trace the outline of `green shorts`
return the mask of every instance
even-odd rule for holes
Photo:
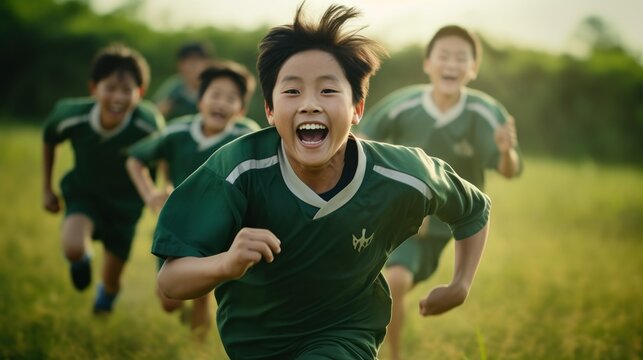
[[[379,346],[382,342],[386,331],[375,332],[364,330],[335,330],[331,333],[314,335],[311,339],[302,342],[298,347],[299,349],[292,358],[298,360],[332,360],[339,359],[370,360],[377,359],[377,354]]]
[[[137,223],[142,213],[143,203],[138,199],[126,198],[120,199],[108,194],[102,194],[73,185],[73,180],[66,176],[61,183],[61,189],[65,204],[65,217],[75,214],[84,214],[92,220],[94,227],[92,238],[103,242],[104,248],[124,262],[128,259]]]
[[[452,237],[450,230],[447,225],[433,218],[429,224],[429,234],[423,237],[416,235],[406,240],[397,248],[392,252],[385,266],[387,267],[396,266],[401,266],[405,268],[413,274],[413,279],[414,285],[429,278],[437,269],[440,257],[442,252]]]

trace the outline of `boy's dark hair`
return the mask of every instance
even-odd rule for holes
[[[278,74],[284,63],[294,54],[313,49],[321,50],[332,54],[342,68],[347,79],[351,86],[354,104],[367,97],[369,82],[369,78],[379,69],[380,63],[379,55],[386,55],[386,50],[373,40],[357,34],[361,28],[350,31],[342,31],[345,23],[359,15],[359,10],[339,5],[331,5],[323,15],[318,24],[307,22],[302,15],[303,2],[297,9],[293,25],[285,25],[272,28],[259,44],[259,54],[257,62],[258,74],[264,97],[270,109],[273,108],[272,92],[275,86]]]
[[[202,42],[190,42],[182,45],[177,52],[176,56],[178,61],[190,57],[197,57],[207,59],[214,56],[214,50],[212,45],[208,43]]]
[[[439,29],[434,35],[426,47],[425,58],[429,57],[435,44],[439,39],[450,36],[456,36],[461,38],[470,44],[475,62],[479,64],[482,57],[482,49],[479,38],[475,34],[460,26],[456,25],[448,25]]]
[[[199,77],[200,82],[199,84],[198,97],[200,100],[213,80],[222,77],[226,77],[232,80],[237,86],[242,98],[242,104],[245,109],[254,92],[256,84],[254,76],[242,65],[238,63],[230,61],[213,63],[201,73]]]
[[[132,74],[138,86],[145,90],[149,84],[150,78],[150,71],[148,63],[139,52],[122,44],[112,44],[100,50],[94,58],[91,69],[91,79],[95,84],[115,73],[121,74],[126,73]]]

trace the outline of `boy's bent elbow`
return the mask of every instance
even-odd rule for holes
[[[172,280],[172,274],[163,266],[159,272],[157,278],[157,286],[161,293],[168,298],[178,300],[183,300],[180,295],[175,286],[176,282]]]
[[[157,275],[157,287],[161,293],[165,296],[169,298],[172,298],[169,293],[167,280],[165,275],[163,269],[160,269]]]
[[[157,283],[158,288],[162,294],[166,297],[170,299],[177,300],[188,300],[194,298],[190,296],[187,296],[181,292],[180,288],[176,287],[171,281],[165,280],[159,276]]]
[[[157,286],[163,295],[171,299],[180,300],[187,300],[194,299],[206,294],[211,289],[209,283],[205,281],[200,275],[201,271],[196,267],[192,258],[167,258],[158,274],[157,281]]]

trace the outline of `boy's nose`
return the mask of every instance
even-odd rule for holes
[[[307,107],[303,107],[300,109],[300,113],[317,113],[321,112],[321,108],[313,106],[305,106]]]
[[[121,102],[126,101],[130,98],[130,94],[126,92],[122,92],[122,91],[116,93],[115,100],[119,101]]]
[[[299,112],[302,113],[317,113],[322,111],[322,109],[318,102],[314,96],[306,96],[300,108]]]

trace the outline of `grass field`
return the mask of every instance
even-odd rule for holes
[[[409,317],[405,331],[405,349],[410,359],[642,359],[643,352],[643,169],[594,165],[590,163],[568,163],[554,160],[527,157],[524,176],[514,181],[505,181],[492,174],[487,189],[494,203],[489,242],[470,297],[462,307],[442,316],[428,319],[414,315],[418,299],[437,284],[449,281],[453,250],[452,244],[446,249],[439,272],[429,281],[418,286],[409,297]],[[133,253],[124,278],[124,287],[114,314],[108,318],[95,319],[90,313],[94,290],[78,294],[72,288],[59,242],[60,217],[45,213],[41,204],[41,144],[39,128],[5,123],[0,128],[0,197],[4,202],[0,210],[0,250],[4,257],[0,262],[0,358],[17,359],[226,359],[215,330],[204,344],[196,344],[177,316],[163,313],[154,294],[155,264],[149,250],[154,218],[147,212],[139,227]],[[56,171],[57,179],[69,168],[71,161],[69,148],[63,147]],[[103,249],[95,246],[97,264]],[[387,348],[382,348],[381,359],[387,360]],[[98,267],[94,265],[94,279],[98,277]]]

